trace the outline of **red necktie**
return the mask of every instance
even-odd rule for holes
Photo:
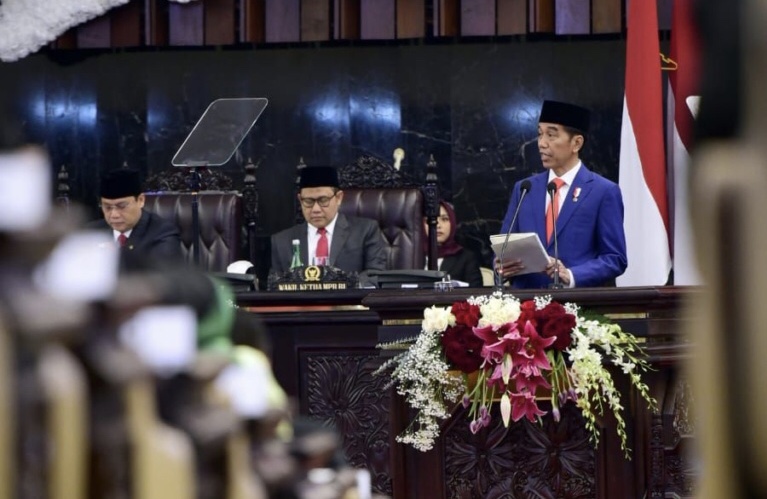
[[[327,236],[327,232],[325,228],[318,229],[319,239],[317,243],[315,254],[316,259],[318,260],[318,264],[322,265],[326,265],[329,254],[329,249]]]
[[[122,234],[119,234],[117,241],[120,247],[125,247],[127,243],[128,238],[127,237],[124,233],[120,233]]]
[[[556,187],[556,189],[552,201],[547,208],[545,216],[546,226],[546,233],[547,243],[550,241],[553,234],[554,224],[559,215],[560,208],[559,199],[559,189],[566,183],[560,178],[554,178],[553,181]],[[553,217],[552,214],[552,205],[555,205]]]

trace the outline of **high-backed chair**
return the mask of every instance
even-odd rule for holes
[[[258,214],[258,191],[256,187],[256,165],[249,161],[244,167],[244,177],[241,192],[233,190],[233,183],[231,178],[217,169],[199,169],[197,190],[200,237],[200,255],[199,268],[214,272],[224,272],[229,264],[241,258],[256,263],[255,242]],[[193,250],[194,228],[192,222],[192,196],[189,171],[184,169],[168,169],[148,178],[145,183],[147,194],[146,209],[175,222],[181,232],[182,252],[189,263],[194,259]],[[243,234],[247,235],[247,244],[243,245]]]
[[[232,191],[224,192],[204,191],[197,194],[199,222],[199,267],[205,270],[223,272],[229,264],[239,259],[241,245],[242,221],[242,197],[238,192]],[[187,262],[193,262],[193,251],[194,229],[192,221],[192,210],[193,194],[185,192],[172,192],[146,193],[145,208],[176,224],[181,234],[182,252]]]
[[[367,189],[349,188],[344,190],[344,196],[339,211],[347,215],[369,218],[377,220],[386,241],[387,269],[423,269],[425,260],[423,250],[423,196],[419,189],[411,188]]]

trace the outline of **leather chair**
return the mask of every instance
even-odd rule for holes
[[[408,269],[423,269],[425,264],[423,249],[423,197],[421,191],[415,188],[378,188],[368,189],[346,188],[339,211],[344,214],[377,220],[386,241],[387,263],[387,270]]]
[[[216,272],[224,272],[229,264],[239,259],[242,237],[242,196],[237,192],[204,191],[198,194],[198,207],[200,234],[199,252],[200,256],[199,267],[204,270]],[[181,232],[182,252],[186,260],[191,263],[193,259],[193,250],[192,246],[194,230],[192,223],[192,206],[193,194],[184,192],[163,192],[159,193],[146,193],[145,208],[175,223]]]

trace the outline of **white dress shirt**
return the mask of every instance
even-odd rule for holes
[[[316,250],[320,235],[317,228],[311,224],[307,223],[308,256],[309,260],[308,264],[311,265],[315,264],[316,260]],[[332,242],[332,236],[334,232],[335,225],[339,215],[337,213],[333,220],[325,227],[326,231],[326,236],[328,240],[328,258],[329,258]]]
[[[560,177],[559,178],[564,181],[564,184],[558,189],[559,193],[558,201],[559,205],[557,208],[557,215],[559,214],[570,190],[570,188],[582,165],[582,161],[579,161],[576,166]],[[575,281],[571,270],[568,267],[567,271],[569,274],[569,284],[565,287],[570,288],[575,288]],[[551,196],[547,194],[544,210],[545,214],[551,202]],[[548,184],[557,177],[553,170],[549,170]]]
[[[113,238],[116,243],[118,243],[119,235],[124,234],[126,238],[129,238],[132,232],[132,229],[129,230],[125,232],[120,232],[116,230],[113,230]]]

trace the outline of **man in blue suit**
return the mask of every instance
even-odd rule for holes
[[[510,232],[536,232],[550,257],[548,267],[542,272],[528,273],[520,260],[495,263],[504,277],[510,279],[514,288],[546,288],[552,284],[555,272],[559,273],[560,283],[565,287],[580,287],[614,285],[615,279],[625,271],[627,262],[622,194],[618,185],[591,171],[582,163],[579,157],[589,126],[590,113],[587,109],[563,102],[544,101],[538,125],[538,146],[545,172],[529,177],[530,190],[521,203],[517,219]],[[502,227],[502,232],[507,233],[520,198],[523,179],[515,184]],[[554,237],[547,237],[547,219],[552,226],[555,219],[558,243],[559,261],[554,260]],[[551,197],[546,187],[553,182],[560,186],[555,189],[558,206],[551,206]]]

